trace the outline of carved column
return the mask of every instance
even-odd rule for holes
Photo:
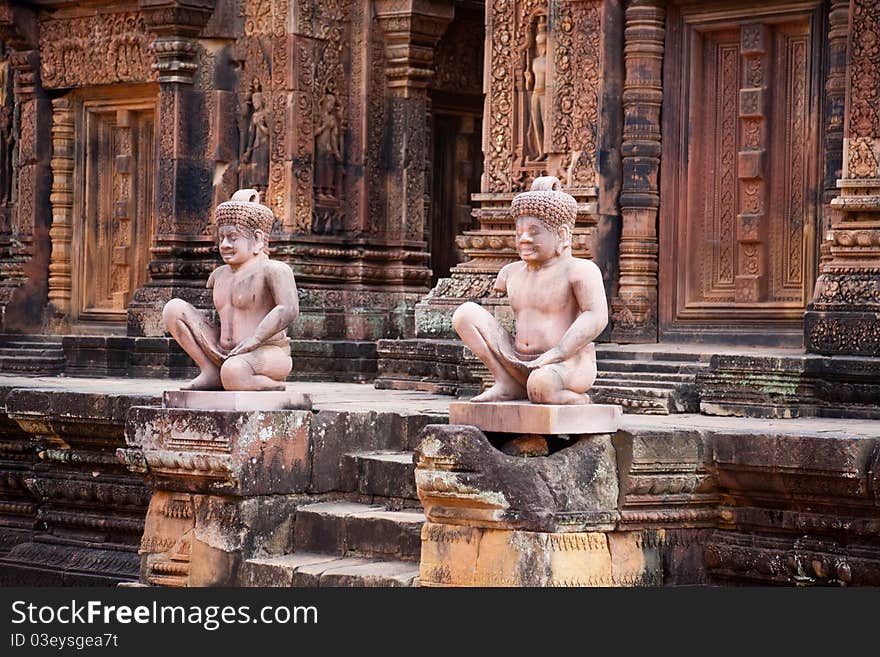
[[[0,5],[0,37],[12,49],[9,56],[10,71],[13,76],[14,112],[12,131],[14,142],[7,151],[12,163],[9,196],[5,208],[5,219],[0,242],[0,327],[32,329],[42,321],[46,292],[49,248],[48,227],[50,223],[49,192],[49,162],[51,147],[49,102],[40,82],[40,56],[38,48],[38,23],[32,10],[5,2]]]
[[[661,147],[660,116],[662,101],[662,70],[665,30],[665,3],[660,0],[630,0],[625,9],[625,80],[623,94],[624,120],[622,149],[623,179],[620,201],[622,218],[622,231],[619,255],[619,293],[612,301],[613,322],[612,339],[621,342],[653,342],[657,340],[657,212],[659,205],[659,189],[658,182]]]
[[[52,185],[50,199],[52,210],[52,225],[49,233],[51,244],[51,256],[49,268],[49,288],[48,297],[52,312],[59,318],[68,315],[70,311],[72,282],[71,277],[71,255],[73,196],[74,144],[75,135],[73,111],[69,97],[52,100]]]
[[[387,136],[391,141],[387,162],[386,189],[386,230],[389,236],[403,241],[424,251],[425,201],[425,166],[427,155],[427,126],[426,117],[428,110],[427,86],[434,74],[434,49],[454,15],[453,3],[446,0],[376,0],[376,13],[385,36],[388,123],[394,130]]]
[[[837,180],[841,177],[843,162],[842,158],[844,125],[849,7],[849,0],[833,0],[830,7],[828,22],[828,66],[826,76],[825,93],[824,166],[824,178],[822,198],[822,210],[820,258],[821,265],[831,260],[831,249],[830,230],[839,218],[837,212],[831,207],[831,202],[837,195]]]
[[[206,142],[209,122],[201,92],[193,87],[198,65],[199,44],[196,38],[214,10],[215,0],[140,0],[139,7],[144,13],[147,26],[156,36],[153,46],[160,89],[156,126],[159,145],[157,179],[157,228],[151,252],[152,258],[149,266],[150,282],[136,292],[128,311],[128,334],[133,335],[162,335],[161,310],[167,300],[175,296],[183,297],[201,307],[210,307],[210,299],[204,286],[206,278],[216,265],[214,253],[216,248],[211,231],[213,162],[199,152],[199,144]]]
[[[880,6],[872,0],[851,0],[850,11],[843,174],[838,183],[841,193],[830,205],[842,215],[832,230],[831,260],[823,264],[812,301],[805,316],[805,343],[808,351],[816,353],[880,356],[880,46]]]

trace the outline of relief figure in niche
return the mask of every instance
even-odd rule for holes
[[[267,101],[262,91],[261,84],[257,78],[253,80],[251,95],[249,101],[250,111],[244,150],[242,156],[244,185],[265,191],[268,185],[269,161],[269,111]]]
[[[315,167],[314,188],[316,205],[312,231],[319,234],[337,233],[339,220],[338,211],[343,170],[341,121],[338,102],[334,94],[326,93],[320,103],[320,123],[315,132]]]
[[[524,80],[529,102],[525,154],[534,161],[543,161],[547,156],[544,150],[544,141],[546,106],[547,40],[546,16],[539,16],[534,39],[534,56],[527,60],[524,70]]]
[[[315,181],[315,190],[318,198],[328,198],[337,199],[338,184],[341,172],[342,157],[341,153],[340,124],[338,105],[334,95],[327,93],[321,101],[321,123],[315,133],[315,148],[316,158]]]

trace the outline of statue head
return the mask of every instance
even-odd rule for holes
[[[511,207],[511,214],[516,224],[517,236],[517,250],[523,260],[543,260],[553,255],[558,255],[571,246],[571,236],[577,216],[577,202],[571,195],[561,190],[560,181],[554,176],[544,176],[535,179],[530,191],[518,194],[513,200]]]
[[[219,250],[224,262],[234,267],[240,266],[261,253],[268,253],[269,236],[274,222],[274,214],[269,208],[259,202],[259,192],[252,189],[244,189],[236,192],[229,201],[219,204],[215,211],[215,221],[218,231]]]
[[[540,55],[546,53],[548,35],[547,34],[547,27],[546,16],[540,15],[538,19],[536,27],[535,40],[536,49]]]

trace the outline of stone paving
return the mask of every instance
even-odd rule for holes
[[[704,430],[720,432],[783,435],[819,435],[831,437],[880,437],[880,421],[872,420],[820,418],[768,419],[708,416],[696,414],[676,414],[667,416],[624,415],[620,422],[621,429]],[[446,418],[448,414],[448,404],[456,398],[419,391],[379,390],[368,384],[325,382],[290,382],[287,390],[311,394],[315,410],[396,412],[403,413],[419,413]],[[186,380],[152,379],[0,376],[0,389],[29,388],[89,393],[154,395],[159,404],[163,390],[177,390]]]

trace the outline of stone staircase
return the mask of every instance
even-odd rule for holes
[[[65,371],[66,361],[61,336],[43,335],[32,335],[2,334],[0,338],[0,372],[9,374],[31,376],[52,376],[61,374]]]
[[[240,583],[245,586],[302,587],[397,587],[418,585],[421,533],[425,517],[416,495],[414,476],[413,452],[384,451],[353,451],[343,455],[340,464],[342,487],[349,490],[344,498],[303,505],[297,508],[294,522],[293,553],[277,557],[249,559],[242,567]]]
[[[620,404],[629,413],[665,415],[675,413],[698,413],[700,401],[696,381],[698,374],[708,371],[711,352],[665,350],[658,346],[656,351],[644,351],[629,349],[625,346],[600,344],[597,349],[598,377],[589,394],[595,403]]]

